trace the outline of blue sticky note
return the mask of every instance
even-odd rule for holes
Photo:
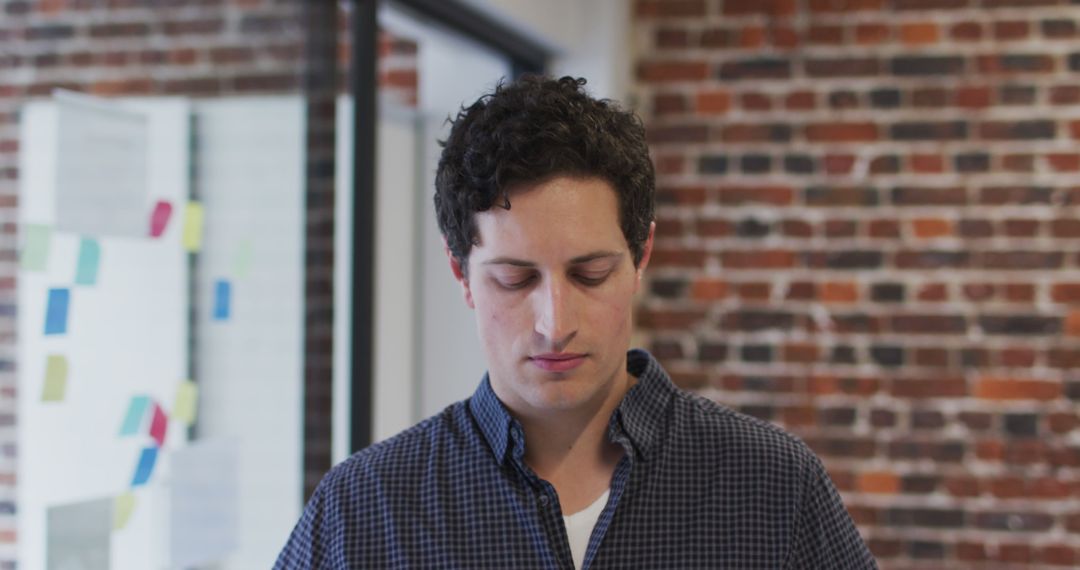
[[[151,401],[149,397],[145,396],[136,396],[131,399],[125,418],[121,427],[119,435],[122,436],[134,435],[138,433],[146,413]]]
[[[214,320],[226,320],[230,318],[231,290],[231,284],[226,280],[218,280],[215,284],[214,303],[213,316]]]
[[[143,448],[139,460],[131,486],[133,487],[145,484],[149,479],[156,462],[158,452],[158,448],[154,446]]]
[[[79,285],[93,285],[96,283],[101,253],[101,249],[97,240],[89,238],[85,238],[81,240],[78,257],[78,262],[75,280],[75,283]]]
[[[49,290],[46,312],[45,329],[44,334],[50,335],[66,334],[67,328],[70,294],[70,290],[66,288],[54,288]]]

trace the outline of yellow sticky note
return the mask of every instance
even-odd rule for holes
[[[51,355],[47,356],[44,387],[42,399],[46,402],[53,401],[62,401],[65,397],[68,373],[68,362],[65,356],[61,355]]]
[[[136,498],[134,494],[129,491],[116,497],[114,502],[113,517],[113,529],[118,530],[123,529],[127,524],[136,505]]]
[[[197,252],[201,249],[203,228],[204,211],[202,205],[197,202],[189,202],[185,208],[182,240],[184,248],[192,252]]]
[[[196,415],[197,393],[198,392],[197,385],[193,382],[189,380],[185,380],[179,386],[177,390],[171,417],[188,425],[194,424]]]

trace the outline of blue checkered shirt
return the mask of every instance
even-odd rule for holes
[[[877,568],[819,460],[801,441],[777,428],[676,388],[658,363],[646,351],[629,351],[627,369],[639,379],[623,399],[609,423],[608,437],[626,450],[612,477],[609,499],[591,535],[583,567],[598,569],[659,568],[867,569]],[[324,569],[426,568],[570,569],[574,568],[556,490],[524,463],[524,431],[497,398],[486,376],[474,395],[390,439],[362,450],[331,470],[316,489],[275,565],[277,569],[317,568]]]

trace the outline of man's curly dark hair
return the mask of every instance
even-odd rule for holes
[[[452,254],[465,272],[471,247],[478,242],[474,214],[497,206],[511,208],[508,192],[516,185],[538,183],[557,176],[596,177],[610,183],[618,194],[620,225],[636,266],[640,263],[654,213],[655,177],[646,142],[644,128],[639,118],[609,100],[596,100],[584,90],[585,79],[526,75],[511,83],[502,83],[471,105],[460,110],[445,141],[437,169],[434,201],[440,229]]]

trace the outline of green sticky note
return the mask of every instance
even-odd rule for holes
[[[61,355],[51,355],[47,356],[44,387],[42,399],[46,402],[55,401],[61,401],[65,398],[68,373],[68,362],[65,356]]]
[[[90,238],[85,238],[81,240],[79,251],[75,283],[79,285],[93,285],[96,283],[101,254],[101,249],[97,240]]]
[[[188,425],[193,425],[196,415],[197,391],[198,392],[197,386],[193,381],[185,380],[178,387],[172,411],[171,417]]]
[[[127,524],[136,505],[136,496],[131,492],[126,492],[116,497],[114,502],[113,517],[113,529],[118,530],[123,529]]]
[[[20,259],[22,268],[33,271],[43,271],[47,268],[48,258],[50,250],[52,230],[49,226],[38,224],[24,224],[23,229],[23,241]]]
[[[202,205],[197,202],[189,202],[186,206],[184,216],[184,221],[182,237],[183,246],[190,252],[197,252],[201,249],[203,228],[204,211]]]
[[[251,239],[245,239],[238,244],[234,259],[234,274],[236,278],[242,278],[248,275],[252,261],[254,249]]]

